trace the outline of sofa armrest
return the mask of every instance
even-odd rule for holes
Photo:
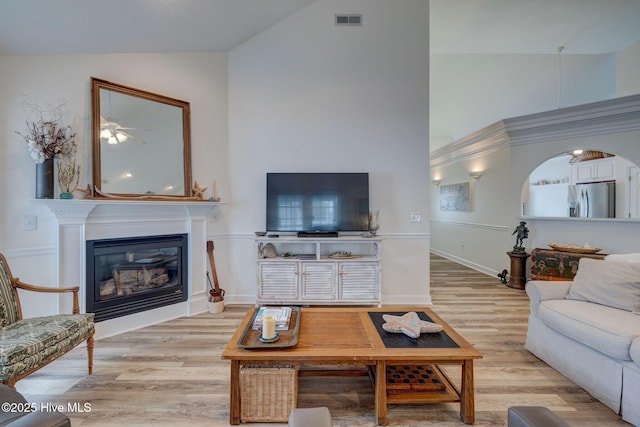
[[[557,299],[564,299],[568,293],[573,282],[569,281],[538,281],[536,280],[527,282],[525,288],[530,300],[530,313],[536,317],[538,308],[542,301]]]

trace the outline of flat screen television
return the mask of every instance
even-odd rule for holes
[[[296,232],[300,233],[345,232],[368,231],[369,193],[368,173],[267,173],[266,178],[267,193],[266,198],[266,231],[271,232]]]

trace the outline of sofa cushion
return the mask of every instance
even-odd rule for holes
[[[614,358],[624,360],[631,360],[629,352],[632,341],[640,335],[640,322],[637,315],[626,311],[584,301],[570,300],[549,300],[542,302],[538,310],[538,316],[544,324],[569,337]]]
[[[640,366],[640,337],[637,337],[632,343],[630,347],[630,356],[631,360],[635,362],[636,365]]]
[[[605,260],[608,261],[631,262],[640,262],[640,253],[628,253],[624,254],[610,254],[605,256]]]
[[[574,282],[566,298],[576,300],[588,301],[628,311],[640,309],[640,263],[631,262],[605,261],[583,258],[579,262],[578,271],[575,277]]]

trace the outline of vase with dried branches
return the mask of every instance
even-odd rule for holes
[[[60,195],[60,199],[73,199],[73,192],[78,188],[80,173],[80,165],[77,164],[75,159],[66,159],[63,161],[58,161],[58,181],[59,187],[62,191]]]
[[[54,158],[73,154],[76,148],[75,139],[76,134],[71,126],[62,124],[66,105],[62,104],[54,107],[41,108],[30,102],[24,104],[37,118],[26,122],[27,132],[15,132],[23,137],[27,144],[29,152],[36,165],[36,198],[53,198],[54,168]]]

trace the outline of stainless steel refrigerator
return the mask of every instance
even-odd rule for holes
[[[615,195],[616,191],[615,186],[615,181],[606,181],[608,182],[587,183],[568,186],[568,208],[570,217],[607,218],[615,218]]]

